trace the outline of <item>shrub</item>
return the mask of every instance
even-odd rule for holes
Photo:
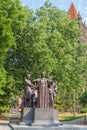
[[[80,113],[87,113],[87,108],[84,108],[80,110]]]

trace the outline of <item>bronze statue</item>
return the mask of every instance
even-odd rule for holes
[[[54,110],[53,108],[54,100],[56,95],[57,89],[57,87],[53,80],[52,80],[49,78],[45,78],[45,72],[42,72],[41,75],[41,77],[35,80],[34,81],[35,85],[32,85],[30,80],[30,76],[29,74],[25,80],[25,83],[24,98],[23,97],[24,101],[24,107],[22,107],[21,112],[21,121],[25,123],[26,124],[34,126],[45,126],[43,125],[48,126],[57,126],[59,122],[57,121],[58,119],[58,114],[57,110]],[[30,107],[28,108],[25,107]]]
[[[45,72],[42,72],[41,74],[41,78],[35,80],[36,88],[38,93],[38,97],[37,106],[39,108],[49,108],[49,96],[48,92],[49,94],[48,89],[48,81],[45,77]]]
[[[53,80],[52,80],[49,78],[45,78],[45,72],[42,72],[41,74],[41,78],[35,80],[36,87],[38,95],[37,103],[37,107],[42,108],[53,108],[54,100],[55,97],[57,92],[57,87]]]
[[[33,105],[33,90],[34,86],[35,85],[31,84],[30,77],[30,75],[28,74],[25,80],[24,94],[24,107],[32,107]]]
[[[50,83],[49,90],[49,108],[53,108],[54,101],[57,93],[57,84],[56,86],[55,82],[51,81]]]
[[[30,75],[28,74],[25,80],[24,96],[22,104],[24,104],[24,107],[32,107],[37,108],[35,107],[42,108],[53,108],[54,101],[57,91],[57,87],[53,80],[52,80],[49,78],[45,78],[45,72],[42,72],[41,74],[41,78],[39,78],[35,80],[34,81],[35,85],[31,84],[30,77]]]

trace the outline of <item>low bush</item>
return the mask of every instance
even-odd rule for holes
[[[80,113],[87,113],[87,108],[82,108],[80,111]]]

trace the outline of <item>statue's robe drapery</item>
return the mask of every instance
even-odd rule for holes
[[[48,87],[48,83],[46,78],[43,78],[36,80],[36,87],[38,92],[38,96],[37,107],[40,108],[49,108],[49,96]]]

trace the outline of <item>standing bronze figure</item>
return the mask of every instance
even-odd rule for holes
[[[50,82],[49,91],[49,108],[53,108],[54,101],[57,93],[57,85],[52,81]]]
[[[37,107],[40,108],[48,108],[49,106],[49,96],[48,92],[49,94],[48,85],[48,81],[45,77],[45,72],[42,72],[41,77],[41,78],[35,80],[36,88],[37,88],[38,96]]]
[[[57,87],[55,83],[53,82],[54,81],[49,78],[45,78],[45,72],[42,72],[41,74],[41,78],[35,80],[36,87],[38,96],[37,105],[38,108],[53,108],[53,106],[55,95],[57,92]]]
[[[32,85],[30,79],[30,75],[28,74],[25,80],[24,93],[24,107],[32,107],[33,105],[33,93],[34,85]]]

